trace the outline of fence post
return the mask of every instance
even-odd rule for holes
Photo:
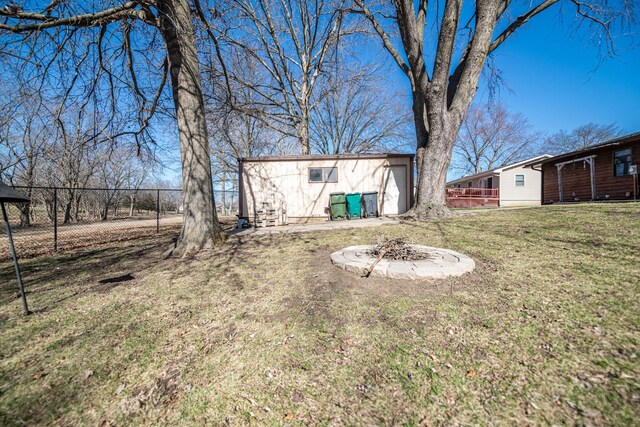
[[[156,228],[156,233],[159,233],[160,219],[160,189],[157,189],[156,208],[157,215],[156,216],[156,223],[157,221]]]
[[[57,203],[58,200],[57,195],[57,188],[54,188],[53,197],[53,212],[54,234],[54,252],[57,252],[58,248],[58,220],[57,215],[58,210]]]

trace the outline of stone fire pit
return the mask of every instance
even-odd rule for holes
[[[439,279],[451,276],[460,276],[475,269],[475,263],[470,257],[451,250],[420,245],[406,244],[406,247],[414,253],[424,253],[424,259],[410,260],[380,259],[371,272],[370,276],[384,277],[388,278],[416,280],[423,279]],[[362,245],[360,246],[352,246],[342,249],[331,254],[331,261],[335,266],[364,276],[370,267],[377,259],[375,255],[377,246],[373,245]]]

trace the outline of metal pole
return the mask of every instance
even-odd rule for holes
[[[6,230],[10,246],[10,249],[16,273],[17,277],[18,285],[22,300],[23,304],[23,311],[24,315],[30,314],[28,307],[26,298],[21,277],[21,273],[16,255],[15,250],[12,234],[8,218],[5,207],[4,202],[1,202],[2,213],[5,222]]]
[[[159,233],[160,219],[160,191],[158,188],[157,191],[156,207],[157,215],[157,219],[156,217],[157,222],[156,233]]]
[[[57,197],[57,189],[54,189],[53,198],[53,214],[54,236],[54,252],[57,252],[58,248],[58,226],[57,211],[58,213],[57,202],[58,198]]]

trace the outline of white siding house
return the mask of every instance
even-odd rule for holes
[[[541,205],[541,199],[542,178],[540,170],[531,167],[532,165],[537,164],[542,160],[552,157],[551,155],[546,154],[539,156],[477,174],[467,176],[451,181],[446,184],[447,188],[488,188],[499,189],[498,193],[499,197],[499,206],[507,207],[512,206],[522,206]]]
[[[289,222],[305,222],[316,219],[323,220],[329,218],[325,209],[329,204],[329,194],[335,192],[378,192],[378,210],[381,215],[395,215],[405,213],[413,203],[413,155],[405,154],[347,154],[343,155],[319,155],[242,158],[238,160],[239,168],[239,215],[252,221],[258,211],[267,207],[273,209],[285,209]]]

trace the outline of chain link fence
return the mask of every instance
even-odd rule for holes
[[[169,236],[178,236],[183,222],[182,190],[173,189],[73,188],[59,187],[14,187],[32,200],[29,204],[6,204],[17,252],[20,258],[28,258],[114,243],[162,235]],[[236,209],[232,208],[235,194],[227,191],[223,198],[221,194],[214,194],[216,201],[226,199],[227,207],[217,206],[222,223],[230,226],[233,222]],[[1,226],[0,239],[0,262],[9,260],[10,256],[5,228]]]

